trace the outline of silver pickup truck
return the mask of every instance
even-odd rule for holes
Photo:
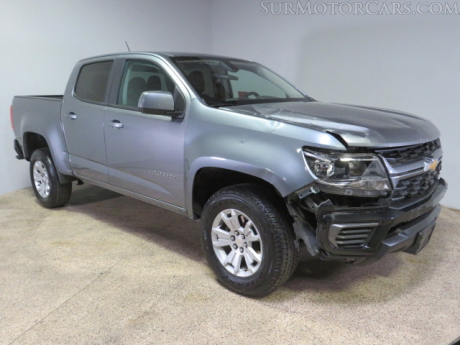
[[[91,183],[182,214],[202,222],[202,243],[207,260],[221,282],[230,289],[246,296],[265,296],[287,280],[296,268],[299,250],[304,246],[309,254],[322,259],[364,264],[374,262],[388,253],[399,251],[416,254],[428,243],[440,211],[439,203],[446,190],[446,183],[440,176],[442,153],[439,131],[431,122],[412,115],[391,110],[319,102],[304,94],[275,73],[259,64],[244,60],[219,56],[176,53],[131,52],[94,57],[77,62],[63,96],[16,96],[13,101],[11,118],[16,138],[14,145],[18,159],[29,160],[32,185],[40,204],[49,208],[62,206],[70,199],[73,181]]]

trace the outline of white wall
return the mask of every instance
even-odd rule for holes
[[[460,138],[460,22],[457,16],[400,16],[306,15],[262,15],[263,11],[260,0],[215,0],[213,4],[213,53],[245,58],[258,61],[277,71],[314,98],[325,101],[376,106],[402,110],[425,117],[435,123],[441,131],[444,155],[442,176],[449,182],[449,190],[442,202],[445,206],[460,209],[460,179],[456,178],[460,169],[460,161],[457,157]]]
[[[186,51],[211,53],[211,0],[96,0],[39,0],[0,1],[0,48],[0,195],[30,185],[27,162],[16,160],[13,145],[14,136],[10,125],[9,108],[14,95],[41,94],[62,94],[73,66],[80,59],[100,54],[126,51],[125,40],[129,43],[131,50]]]

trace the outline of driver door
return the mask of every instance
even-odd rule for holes
[[[145,91],[162,91],[176,94],[175,105],[185,112],[185,98],[175,82],[166,71],[166,67],[160,62],[138,59],[124,61],[123,71],[115,99],[106,109],[104,122],[107,157],[109,172],[109,184],[125,190],[179,207],[185,207],[184,190],[184,136],[186,125],[186,118],[174,118],[166,116],[145,114],[140,112],[137,105],[141,94]]]

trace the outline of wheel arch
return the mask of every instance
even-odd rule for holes
[[[262,185],[270,189],[281,198],[290,193],[289,192],[286,185],[283,180],[268,169],[265,169],[245,163],[228,160],[218,160],[211,158],[207,159],[203,157],[199,159],[203,163],[206,161],[209,164],[194,164],[194,169],[190,169],[187,181],[187,195],[188,213],[191,218],[196,219],[200,219],[202,209],[207,200],[216,192],[221,189],[233,185],[247,183]],[[238,170],[234,169],[238,166]]]
[[[46,141],[45,137],[37,133],[33,132],[27,132],[23,134],[23,146],[24,158],[28,161],[30,161],[30,159],[33,153],[36,149],[47,148],[49,148],[48,142]]]
[[[51,145],[49,145],[48,140],[42,135],[38,133],[29,131],[23,134],[23,146],[24,158],[29,161],[34,151],[38,149],[49,149],[52,158],[57,170],[60,183],[67,183],[75,180],[75,177],[71,176],[67,174],[62,174],[61,171],[68,171],[68,161],[63,160],[63,156],[61,158],[55,148]]]

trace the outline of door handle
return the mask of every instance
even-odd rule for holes
[[[119,121],[118,120],[114,120],[112,121],[111,122],[111,127],[115,129],[119,129],[123,128],[123,124]]]
[[[69,112],[67,115],[68,118],[72,120],[76,120],[77,119],[77,115],[73,112]]]

